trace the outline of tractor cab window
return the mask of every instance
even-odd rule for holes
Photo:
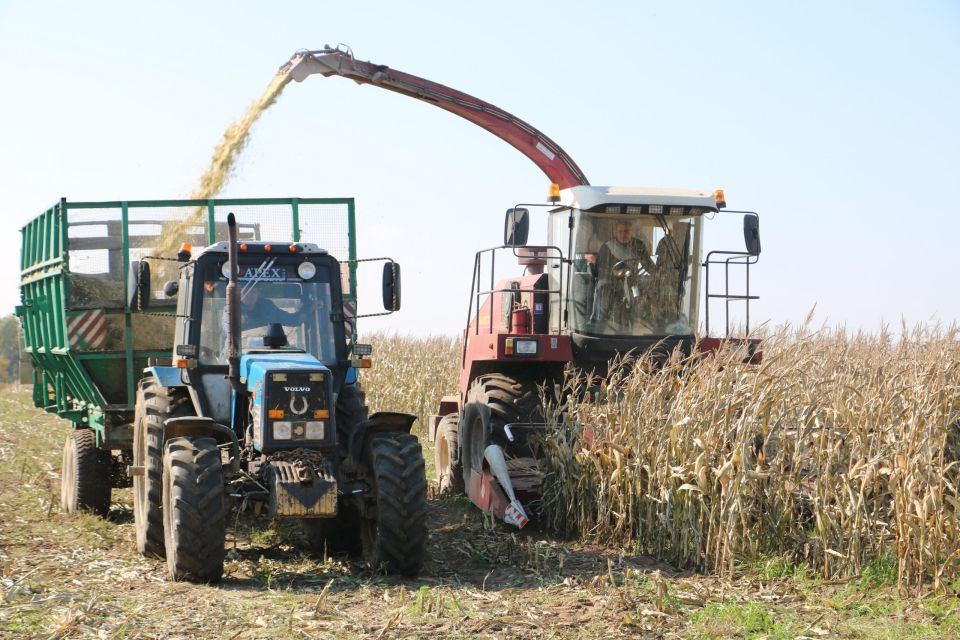
[[[571,242],[573,260],[570,271],[569,303],[572,330],[586,334],[647,336],[693,334],[695,329],[696,315],[691,296],[691,280],[696,264],[691,217],[611,214],[576,212]]]
[[[299,349],[312,354],[322,362],[335,365],[337,361],[333,328],[330,318],[332,307],[329,282],[320,281],[322,270],[308,281],[293,278],[274,281],[258,280],[241,278],[239,282],[241,305],[241,345],[244,352],[264,347],[263,337],[271,323],[280,323],[286,335],[288,348]],[[212,268],[203,283],[203,298],[201,315],[200,363],[210,365],[222,365],[227,363],[226,279]]]

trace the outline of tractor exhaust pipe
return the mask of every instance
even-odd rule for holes
[[[238,236],[235,215],[231,212],[227,216],[229,277],[226,289],[226,314],[228,323],[227,332],[227,341],[228,379],[232,387],[238,395],[244,393],[244,389],[240,379],[241,334],[240,301],[240,292],[237,286],[238,274]]]

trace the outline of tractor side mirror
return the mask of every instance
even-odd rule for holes
[[[130,262],[130,266],[127,285],[127,296],[128,308],[135,311],[143,311],[147,309],[150,299],[150,267],[146,260]]]
[[[745,214],[743,222],[744,236],[747,253],[752,256],[759,256],[761,252],[761,247],[759,231],[759,217],[755,214]]]
[[[179,285],[178,281],[174,280],[169,280],[164,285],[164,293],[166,297],[170,298],[176,296],[179,290]]]
[[[401,289],[400,264],[391,261],[384,264],[382,283],[382,288],[383,306],[388,311],[398,311],[401,306]]]
[[[506,215],[504,235],[504,245],[511,246],[525,246],[528,240],[529,224],[529,211],[524,208],[512,208],[507,210]]]

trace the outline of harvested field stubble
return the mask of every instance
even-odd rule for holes
[[[828,577],[858,574],[867,563],[890,558],[897,566],[900,589],[920,588],[929,579],[937,588],[956,587],[960,574],[960,516],[958,422],[960,415],[960,345],[957,327],[904,329],[899,340],[888,333],[847,335],[843,330],[781,330],[765,339],[763,365],[756,367],[739,364],[744,354],[729,353],[703,360],[694,369],[677,353],[659,370],[642,360],[601,386],[600,398],[578,400],[574,392],[564,414],[554,411],[555,429],[547,429],[544,489],[545,518],[552,528],[629,545],[685,567],[734,573],[740,566],[772,556],[788,556]],[[582,378],[571,378],[567,384],[575,391],[588,383]],[[593,439],[583,437],[585,428],[593,429]]]

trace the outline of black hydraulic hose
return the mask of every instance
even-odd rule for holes
[[[240,379],[241,334],[240,301],[240,293],[237,285],[238,275],[238,237],[235,216],[232,212],[227,216],[229,277],[226,289],[226,313],[228,322],[227,341],[228,379],[233,389],[240,395],[245,392]]]

